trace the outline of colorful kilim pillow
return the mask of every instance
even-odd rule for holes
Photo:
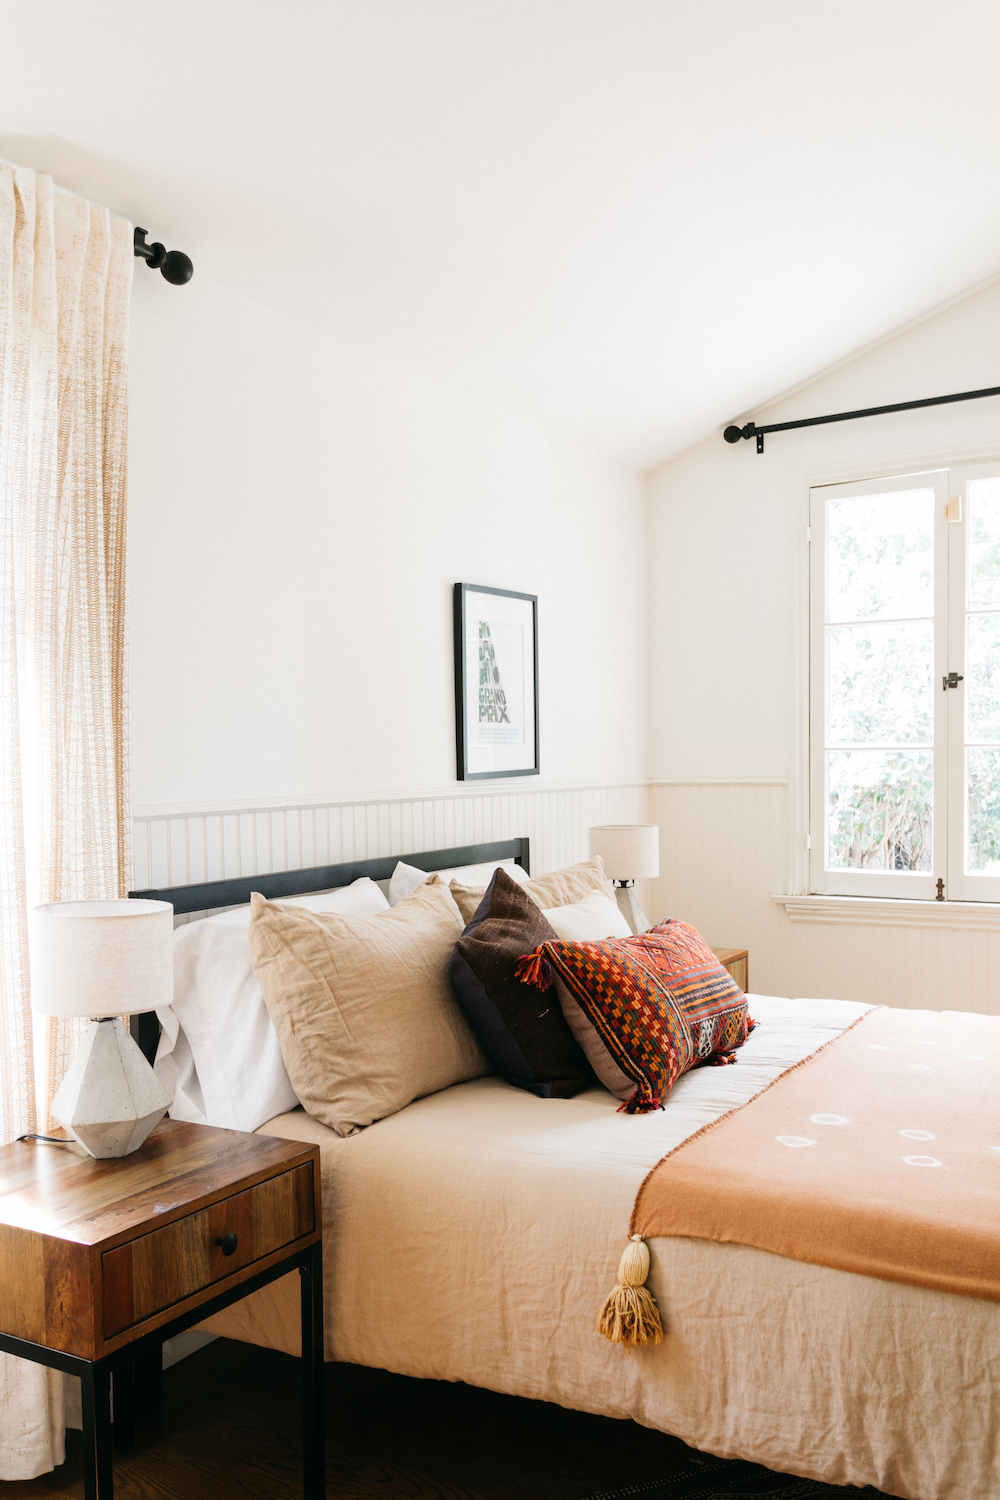
[[[693,927],[670,919],[641,935],[599,942],[545,942],[520,960],[516,977],[543,990],[554,982],[567,1022],[601,1080],[621,1099],[626,1113],[644,1113],[659,1108],[679,1076],[700,1063],[735,1063],[734,1049],[743,1043],[753,1027],[745,997]]]

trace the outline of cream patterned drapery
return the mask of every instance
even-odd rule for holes
[[[131,225],[71,194],[55,192],[50,178],[0,162],[0,1124],[3,1143],[46,1125],[50,1101],[81,1035],[80,1025],[31,1017],[26,922],[28,905],[37,901],[126,895],[130,876],[125,679],[125,541],[128,314],[133,262]],[[56,1373],[0,1354],[0,1479],[33,1478],[63,1460],[63,1381]]]

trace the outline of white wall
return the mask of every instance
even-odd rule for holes
[[[645,774],[641,650],[643,489],[637,475],[550,437],[520,418],[347,347],[200,278],[177,290],[139,268],[133,297],[130,436],[130,649],[133,796],[137,811],[356,801],[376,792],[455,791],[452,584],[462,579],[539,595],[541,779],[545,785],[625,783]],[[491,789],[539,788],[536,778]]]
[[[663,867],[654,915],[670,912],[694,920],[714,943],[750,947],[752,984],[756,990],[1000,1011],[1000,933],[795,924],[769,896],[799,888],[799,833],[804,830],[804,737],[798,732],[805,685],[800,646],[804,624],[807,500],[810,485],[1000,456],[1000,398],[770,436],[760,457],[752,441],[729,447],[720,435],[651,475],[648,567],[649,763],[654,782],[651,813],[663,829]],[[771,422],[1000,384],[1000,287],[993,287],[875,349],[757,418]]]

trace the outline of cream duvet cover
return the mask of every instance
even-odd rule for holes
[[[602,1088],[568,1100],[540,1100],[489,1076],[425,1098],[353,1137],[342,1139],[299,1110],[269,1121],[260,1132],[320,1143],[323,1171],[327,1357],[426,1378],[455,1380],[639,1422],[678,1436],[700,1449],[843,1485],[871,1485],[906,1500],[996,1500],[1000,1493],[1000,1304],[794,1262],[760,1250],[682,1238],[652,1239],[650,1284],[668,1329],[664,1344],[627,1355],[594,1333],[596,1310],[613,1284],[637,1188],[655,1162],[700,1127],[755,1095],[786,1068],[837,1035],[866,1009],[853,1003],[753,997],[750,1013],[761,1023],[742,1049],[736,1067],[699,1069],[678,1081],[662,1113],[626,1117]],[[285,1278],[209,1321],[215,1332],[293,1352],[298,1350],[298,1283]]]

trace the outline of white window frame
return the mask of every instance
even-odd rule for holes
[[[968,811],[965,789],[966,740],[965,735],[966,694],[963,680],[957,688],[938,695],[947,699],[948,773],[949,816],[946,883],[946,893],[952,900],[990,902],[1000,901],[1000,875],[965,873],[965,840]],[[969,484],[978,479],[996,477],[1000,471],[1000,463],[956,466],[949,472],[949,495],[960,500],[960,521],[949,524],[949,592],[948,611],[949,657],[947,671],[954,671],[964,677],[966,650],[966,569]]]
[[[929,489],[934,493],[935,525],[935,622],[942,620],[948,597],[948,524],[945,518],[949,474],[943,469],[847,483],[816,486],[810,490],[810,729],[810,794],[809,870],[811,894],[823,895],[882,897],[927,901],[935,898],[937,880],[946,874],[945,830],[946,822],[940,789],[946,785],[948,709],[944,693],[934,695],[934,750],[933,767],[935,794],[932,821],[932,870],[928,873],[905,871],[831,870],[826,868],[827,815],[826,668],[827,638],[825,561],[828,503],[832,500]],[[946,630],[935,628],[934,682],[948,671]]]
[[[965,677],[965,566],[969,482],[1000,475],[1000,455],[983,460],[984,449],[966,450],[967,462],[949,463],[944,453],[924,454],[920,468],[899,461],[894,469],[861,481],[816,471],[805,492],[809,517],[797,586],[803,643],[797,673],[798,728],[792,736],[800,751],[792,759],[804,774],[792,773],[792,804],[801,810],[789,823],[790,889],[810,894],[775,897],[796,921],[854,923],[863,919],[882,925],[940,925],[971,930],[993,930],[1000,921],[1000,876],[965,874],[965,688],[936,692],[937,680],[952,670]],[[947,619],[947,629],[935,629],[935,826],[933,832],[933,868],[929,877],[906,872],[826,871],[825,702],[825,521],[816,516],[815,500],[911,489],[933,480],[936,493],[936,622]],[[947,496],[961,498],[961,521],[944,519]],[[933,900],[925,886],[944,880],[945,901]]]

